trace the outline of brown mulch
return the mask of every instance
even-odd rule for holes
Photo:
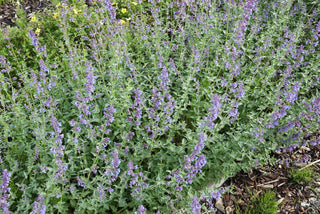
[[[225,213],[235,213],[236,209],[243,213],[252,200],[253,197],[256,197],[270,190],[276,193],[277,199],[280,204],[278,207],[278,213],[316,214],[320,213],[320,165],[318,160],[320,160],[320,145],[310,145],[301,147],[293,150],[280,153],[281,152],[275,152],[270,155],[280,160],[285,160],[282,165],[280,163],[273,165],[269,164],[264,166],[260,166],[252,169],[248,173],[240,172],[235,176],[229,179],[224,183],[223,187],[233,187],[233,190],[224,194],[222,201],[224,206],[224,210],[218,210],[218,214]],[[289,171],[293,168],[298,169],[310,167],[314,169],[314,181],[308,184],[306,183],[298,184],[292,180]],[[306,157],[310,160],[306,162],[304,161]],[[286,161],[290,164],[287,166]]]
[[[51,9],[54,7],[53,6],[50,0],[22,0],[22,4],[18,4],[17,1],[8,1],[0,5],[0,28],[3,28],[9,26],[13,27],[16,26],[15,22],[18,17],[16,10],[17,7],[19,7],[23,10],[24,10],[26,14],[26,17],[29,21],[33,14],[34,14],[38,12],[44,12],[46,8],[47,9]]]

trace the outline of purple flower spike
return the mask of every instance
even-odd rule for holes
[[[220,111],[221,106],[220,101],[220,99],[218,95],[216,94],[214,94],[211,100],[211,108],[208,109],[210,113],[210,115],[209,116],[204,118],[207,122],[209,128],[212,129],[215,125],[214,121],[216,120]]]
[[[140,205],[138,209],[139,213],[140,214],[146,214],[146,210],[143,205]]]
[[[201,214],[201,206],[199,202],[199,199],[195,196],[194,196],[190,205],[192,213],[195,214]]]
[[[11,175],[11,173],[6,169],[4,169],[2,173],[3,174],[2,181],[2,185],[0,187],[0,204],[2,208],[4,214],[8,214],[10,213],[8,209],[9,205],[10,204],[6,201],[9,199],[10,195],[9,195],[11,188],[8,187],[10,181]]]

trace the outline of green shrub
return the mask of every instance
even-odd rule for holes
[[[251,214],[274,214],[277,212],[278,206],[277,198],[275,193],[271,191],[267,191],[266,193],[263,193],[259,195],[255,196],[252,197],[250,202],[247,206],[244,212],[238,209],[237,208],[236,213]]]
[[[316,172],[312,169],[314,168],[308,167],[301,170],[297,168],[293,167],[294,168],[290,168],[289,171],[290,178],[295,182],[299,184],[308,184],[313,181],[316,174]]]

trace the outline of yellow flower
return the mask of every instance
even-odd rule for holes
[[[73,9],[74,14],[79,14],[81,11],[82,10]]]
[[[38,27],[35,31],[35,32],[38,36],[40,33],[40,29]]]
[[[53,18],[56,19],[58,14],[56,13],[54,13]]]
[[[130,2],[135,6],[139,3],[134,2]]]
[[[124,20],[120,20],[120,22],[123,26],[126,22]]]
[[[117,6],[119,4],[115,2],[114,3],[113,1],[112,6]]]
[[[34,16],[30,18],[32,19],[29,21],[34,22],[36,21],[36,17]]]
[[[60,1],[56,6],[56,8],[59,8],[61,6]]]
[[[128,12],[126,8],[122,8],[121,11],[123,14],[127,13]]]

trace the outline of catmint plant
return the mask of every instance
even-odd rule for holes
[[[141,1],[94,1],[68,1],[54,2],[55,8],[47,14],[37,15],[39,23],[27,22],[18,29],[4,29],[0,35],[0,56],[0,163],[2,175],[0,190],[1,207],[4,213],[63,213],[67,212],[84,213],[177,213],[181,212],[198,213],[209,210],[215,212],[214,204],[229,188],[210,190],[199,188],[212,181],[217,182],[255,165],[267,162],[271,151],[293,151],[302,145],[319,145],[319,137],[309,138],[312,133],[317,131],[320,123],[319,62],[319,38],[320,28],[318,4],[305,1],[235,1],[191,0],[161,1],[157,0]],[[290,165],[289,160],[281,160],[283,164]],[[309,161],[309,156],[300,161]]]

